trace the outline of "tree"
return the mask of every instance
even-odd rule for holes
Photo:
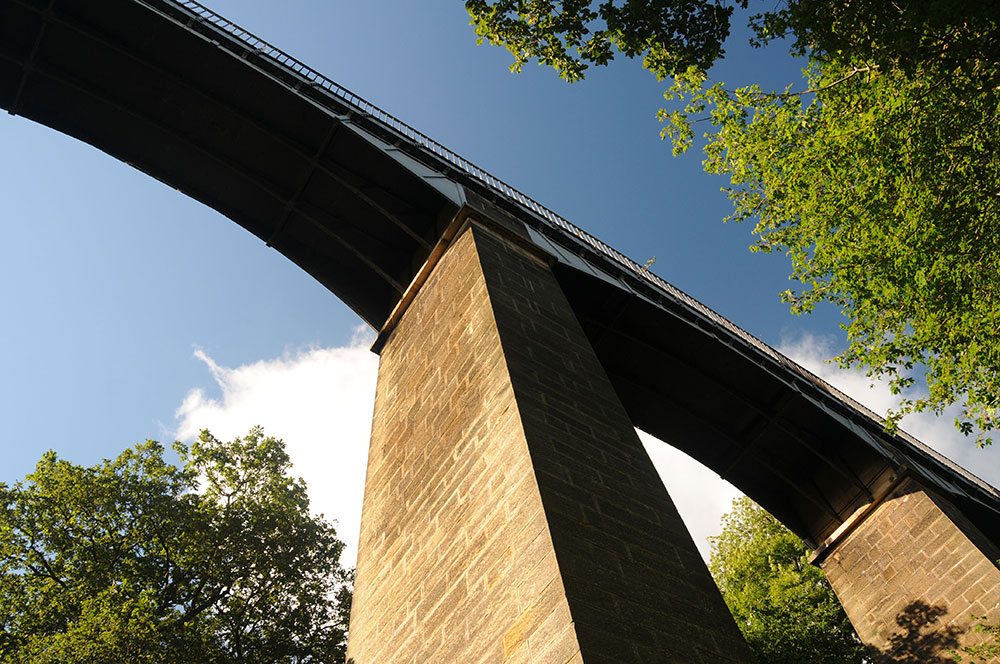
[[[721,534],[710,539],[712,549],[710,569],[728,606],[753,653],[762,664],[862,664],[864,648],[821,570],[808,562],[808,549],[802,541],[756,504],[746,497],[734,500],[732,511],[723,517]]]
[[[620,6],[583,0],[470,0],[466,4],[480,37],[505,46],[515,54],[515,69],[532,57],[555,67],[566,80],[579,80],[589,65],[604,65],[613,58],[615,48],[629,57],[641,56],[654,76],[674,79],[665,96],[676,105],[659,113],[676,154],[692,146],[695,123],[707,121],[705,169],[731,179],[727,190],[736,207],[729,220],[754,220],[757,251],[787,253],[798,288],[781,294],[797,314],[811,311],[820,302],[832,302],[844,313],[849,347],[837,358],[843,366],[866,366],[871,377],[886,377],[895,393],[902,395],[923,374],[927,396],[903,398],[887,420],[890,430],[906,412],[927,410],[939,413],[954,402],[963,404],[955,425],[983,446],[1000,421],[1000,234],[996,226],[1000,201],[1000,4],[990,1],[917,0],[842,2],[835,0],[788,0],[782,8],[749,17],[755,47],[789,37],[793,54],[806,59],[804,86],[771,92],[756,86],[732,89],[708,78],[708,66],[721,55],[733,6],[689,0],[632,0]],[[693,28],[686,31],[684,17],[691,17]]]
[[[298,664],[343,662],[351,577],[338,563],[343,545],[328,522],[310,515],[304,483],[288,477],[289,459],[280,440],[265,436],[258,426],[245,437],[222,443],[205,430],[190,448],[174,443],[184,465],[168,464],[161,444],[150,440],[98,465],[83,468],[46,452],[34,472],[12,487],[0,483],[0,660],[11,664],[138,663],[267,663]]]

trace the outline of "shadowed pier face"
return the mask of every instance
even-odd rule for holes
[[[428,662],[538,663],[751,662],[748,650],[600,365],[543,257],[474,224],[461,232],[382,349],[348,655],[358,664]]]
[[[924,601],[945,636],[965,627],[957,615],[979,605],[995,621],[1000,608],[983,599],[995,586],[997,545],[1000,541],[1000,493],[907,435],[886,433],[877,417],[744,331],[600,241],[439,144],[192,0],[0,0],[0,107],[85,141],[218,210],[306,270],[380,332],[381,363],[352,644],[358,663],[446,661],[460,649],[464,661],[538,661],[539,653],[619,661],[738,661],[744,652],[704,570],[632,431],[633,424],[691,455],[754,499],[817,550],[865,639],[890,643],[900,609]],[[930,508],[934,526],[921,530],[899,505]],[[470,216],[499,231],[467,230],[450,249],[455,230]],[[901,578],[929,586],[895,592]],[[950,543],[930,551],[939,536]]]

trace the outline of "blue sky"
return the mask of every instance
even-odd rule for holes
[[[208,425],[221,435],[234,435],[258,423],[286,440],[324,512],[341,520],[343,536],[356,538],[356,498],[342,499],[340,491],[358,493],[362,477],[375,364],[356,316],[308,276],[231,221],[98,151],[19,117],[0,116],[0,221],[5,239],[0,245],[1,342],[6,350],[0,368],[1,482],[22,478],[47,448],[77,462],[91,464],[145,438],[169,440]],[[461,0],[398,1],[224,0],[207,5],[483,167],[640,262],[656,256],[656,272],[770,344],[785,348],[883,411],[887,401],[884,392],[866,392],[867,380],[821,365],[843,343],[836,313],[828,310],[806,318],[792,317],[776,295],[788,286],[785,258],[750,254],[750,227],[720,223],[730,209],[719,179],[703,174],[698,151],[676,159],[658,137],[663,85],[629,60],[591,73],[585,82],[568,86],[547,69],[528,65],[520,76],[508,73],[509,55],[497,47],[477,46]],[[730,56],[712,75],[733,84],[757,80],[779,87],[797,81],[801,64],[788,58],[780,46],[756,53],[741,40],[728,47]],[[996,485],[997,451],[979,452],[949,432],[950,423],[915,419],[915,433],[942,438],[940,445]],[[709,501],[701,488],[679,486],[671,491],[715,506],[700,518],[713,521],[732,495],[720,487]],[[679,469],[682,462],[660,449],[659,465]],[[715,528],[711,522],[697,530],[696,539]],[[318,473],[325,463],[341,473]]]

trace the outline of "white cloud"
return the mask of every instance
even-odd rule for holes
[[[707,561],[709,554],[708,536],[718,534],[722,515],[730,510],[733,498],[740,496],[739,490],[720,478],[717,474],[668,445],[640,431],[640,437],[702,555]],[[880,416],[899,403],[886,384],[873,381],[860,371],[845,370],[827,360],[837,354],[833,338],[805,334],[781,343],[778,350]],[[908,415],[902,422],[902,429],[993,485],[1000,486],[1000,445],[996,444],[986,449],[976,448],[971,440],[955,429],[953,422],[958,409],[954,407],[939,416],[923,413]]]
[[[835,387],[879,415],[884,416],[888,410],[898,404],[898,397],[892,394],[885,382],[874,382],[861,371],[843,369],[827,360],[837,354],[832,338],[804,334],[794,339],[783,341],[778,350]],[[972,439],[961,434],[954,426],[954,420],[958,412],[958,407],[951,407],[939,416],[929,413],[910,414],[901,421],[901,428],[921,441],[980,477],[994,486],[1000,486],[1000,445],[995,444],[985,449],[976,448]],[[908,396],[912,398],[919,397],[922,391],[915,388]]]
[[[377,370],[377,357],[368,350],[371,338],[359,337],[346,347],[308,350],[235,368],[221,367],[201,350],[194,355],[205,363],[222,392],[219,399],[208,398],[202,390],[191,390],[176,413],[180,421],[177,436],[189,441],[204,427],[223,439],[243,435],[252,425],[263,424],[267,433],[284,438],[294,464],[294,472],[306,480],[314,510],[338,521],[338,533],[347,545],[343,562],[352,566],[355,559]],[[704,558],[709,558],[708,536],[719,533],[720,521],[740,492],[712,471],[668,445],[640,432],[640,437]],[[824,360],[834,354],[830,340],[807,335],[781,345],[780,351],[879,414],[895,403],[887,387],[877,384],[873,389],[868,378],[861,373],[842,370]],[[924,414],[907,417],[902,424],[906,430],[994,485],[1000,484],[1000,446],[981,451],[952,427],[953,414],[937,418]]]
[[[219,438],[228,439],[245,434],[254,424],[264,425],[266,433],[283,438],[294,465],[293,472],[306,480],[313,510],[338,521],[338,533],[347,545],[343,561],[348,566],[355,562],[377,369],[377,357],[368,350],[371,339],[361,336],[344,348],[311,349],[273,360],[264,360],[235,368],[221,367],[201,349],[193,355],[205,364],[222,393],[220,399],[209,398],[202,389],[191,389],[176,413],[179,423],[176,437],[190,442],[203,429],[208,428]],[[640,432],[644,443],[704,557],[708,556],[707,536],[717,533],[720,519],[739,492],[708,469],[674,449]]]
[[[179,420],[177,438],[190,441],[206,428],[219,438],[228,439],[245,434],[254,425],[262,425],[266,433],[283,439],[293,463],[293,473],[303,478],[308,486],[312,510],[337,522],[338,535],[347,545],[341,562],[353,567],[356,555],[378,361],[376,356],[368,350],[371,340],[365,328],[361,328],[347,347],[305,350],[276,359],[264,360],[235,368],[221,367],[203,351],[196,351],[195,356],[205,363],[222,392],[219,399],[208,398],[200,388],[190,391],[175,414]]]

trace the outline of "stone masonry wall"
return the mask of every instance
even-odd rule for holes
[[[1000,571],[994,562],[1000,553],[944,500],[929,493],[912,479],[906,479],[852,532],[820,563],[863,641],[879,651],[884,661],[924,662],[928,664],[951,662],[948,651],[981,639],[969,631],[970,615],[988,615],[993,622],[1000,618]]]
[[[356,664],[497,663],[588,664],[750,662],[748,652],[709,575],[550,271],[544,264],[475,225],[458,238],[419,293],[382,350],[367,481],[349,652]]]

